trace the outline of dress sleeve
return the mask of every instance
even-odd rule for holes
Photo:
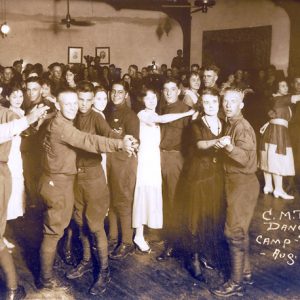
[[[29,126],[28,122],[26,118],[27,117],[21,117],[23,118],[13,120],[9,122],[1,124],[0,125],[0,144],[4,143],[8,141],[12,140],[13,137],[20,134],[22,131],[26,130]]]

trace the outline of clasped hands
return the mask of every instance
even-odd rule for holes
[[[216,142],[214,146],[215,149],[222,149],[226,147],[227,150],[231,151],[232,144],[231,143],[231,137],[229,136],[222,136],[224,137],[219,138]]]
[[[132,155],[136,157],[136,155],[138,151],[139,144],[137,140],[131,135],[125,135],[123,139],[123,151],[127,152],[129,155],[127,156],[131,157]]]

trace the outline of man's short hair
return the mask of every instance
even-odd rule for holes
[[[205,66],[204,71],[213,71],[218,75],[219,75],[220,69],[215,65],[207,65],[209,66]]]
[[[19,59],[21,60],[17,60],[13,62],[13,67],[14,67],[19,64],[23,65],[21,64],[23,64],[23,59]]]
[[[28,77],[26,80],[26,84],[30,83],[31,82],[35,82],[39,84],[41,87],[43,83],[43,82],[41,78],[37,76],[31,76],[33,77]]]
[[[225,92],[235,92],[239,94],[240,94],[240,95],[243,101],[245,95],[244,91],[239,88],[238,88],[234,86],[231,87],[228,87],[224,89],[223,96],[227,93]]]
[[[176,84],[176,85],[179,89],[179,82],[180,84],[179,80],[174,77],[170,77],[168,78],[164,81],[163,86],[166,84],[171,82]]]
[[[51,72],[54,68],[55,67],[60,67],[61,69],[61,64],[57,62],[55,62],[51,64],[48,66],[48,68]]]
[[[200,68],[199,64],[195,63],[191,65],[191,69],[195,67],[197,67],[199,70]]]
[[[76,88],[76,92],[90,92],[94,93],[94,84],[93,86],[92,82],[88,81],[84,80],[86,81],[81,81],[77,84]]]
[[[101,84],[99,85],[94,87],[94,94],[98,93],[99,92],[106,92],[104,93],[108,94],[108,92],[106,88],[102,85]]]
[[[120,79],[118,80],[117,80],[112,83],[112,87],[116,84],[121,85],[123,86],[126,93],[130,92],[129,91],[129,86],[128,82],[121,79]]]
[[[58,92],[57,100],[58,98],[58,101],[60,97],[58,97],[62,94],[67,93],[75,93],[77,96],[76,90],[70,87],[65,87],[61,88]]]
[[[132,64],[128,67],[131,68],[135,69],[136,73],[138,70],[138,66],[134,64]]]

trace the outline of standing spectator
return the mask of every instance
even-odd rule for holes
[[[219,72],[220,71],[218,67],[214,65],[211,65],[204,68],[203,77],[203,81],[205,88],[213,88],[217,90],[218,90],[217,82],[218,78]]]
[[[178,70],[181,69],[182,66],[184,66],[183,51],[180,49],[178,49],[177,52],[177,56],[176,56],[172,59],[171,68],[176,67]]]

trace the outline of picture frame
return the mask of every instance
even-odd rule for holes
[[[95,50],[95,58],[96,56],[100,57],[100,64],[103,65],[109,65],[110,63],[110,47],[96,47]]]
[[[68,64],[80,64],[82,63],[83,55],[83,47],[68,47]]]

